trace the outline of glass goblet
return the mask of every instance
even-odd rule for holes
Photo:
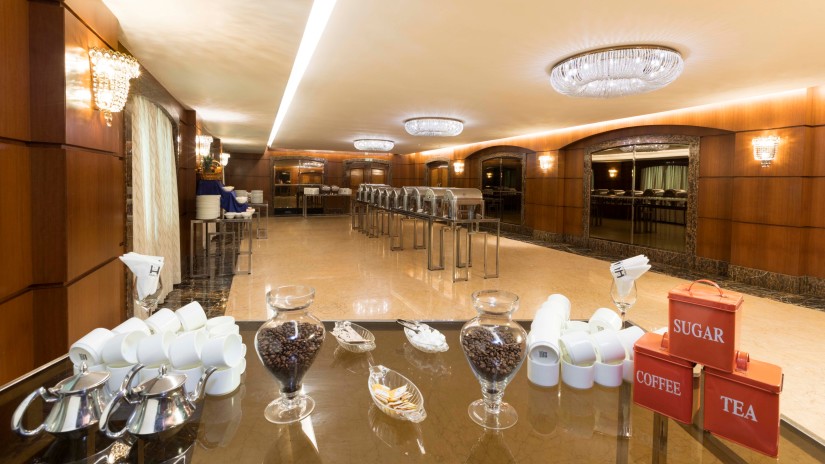
[[[611,284],[610,295],[615,305],[619,311],[624,325],[626,314],[629,309],[634,305],[637,299],[637,290],[635,280],[630,287],[625,287],[617,286],[615,280]]]

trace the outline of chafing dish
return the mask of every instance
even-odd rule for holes
[[[423,211],[425,215],[444,217],[446,212],[445,209],[444,198],[447,188],[430,187],[426,189],[423,194]]]
[[[356,199],[359,201],[366,201],[366,195],[368,184],[363,184],[363,183],[358,186],[356,193]]]
[[[382,187],[378,189],[378,200],[377,204],[379,207],[388,208],[390,207],[390,198],[394,189],[391,187]]]
[[[480,219],[484,217],[484,201],[482,193],[479,189],[471,188],[448,188],[444,195],[443,203],[446,209],[446,216],[451,219],[457,220]]]
[[[417,211],[414,202],[414,198],[417,191],[417,187],[408,186],[402,187],[403,193],[403,204],[402,209],[409,211]]]
[[[366,196],[363,200],[371,204],[377,204],[378,198],[378,189],[384,187],[389,187],[384,184],[367,184]]]
[[[390,199],[388,204],[388,208],[397,209],[404,209],[405,191],[403,188],[393,188],[390,195]]]
[[[407,210],[414,212],[423,212],[424,196],[425,191],[430,189],[427,187],[409,187],[413,189],[407,197]]]

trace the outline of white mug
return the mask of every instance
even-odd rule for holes
[[[206,325],[207,321],[206,313],[204,311],[202,307],[197,301],[194,301],[178,309],[175,313],[181,324],[183,331],[191,331],[196,330]]]
[[[583,321],[568,321],[565,325],[563,332],[563,334],[574,332],[585,332],[589,333],[590,329],[589,324]]]
[[[237,334],[231,334],[224,337],[209,339],[204,345],[201,352],[201,358],[202,362],[205,367],[215,367],[219,369],[233,367],[237,366],[243,358],[243,345],[241,336]]]
[[[595,370],[594,365],[584,366],[573,365],[565,360],[562,360],[561,373],[562,371],[562,379],[565,384],[571,387],[579,389],[588,389],[592,387],[594,382]]]
[[[594,312],[589,321],[590,332],[593,333],[604,330],[612,330],[617,331],[622,328],[622,319],[616,312],[608,308],[599,308]]]
[[[570,320],[571,306],[570,300],[565,296],[561,294],[553,294],[548,297],[546,301],[542,306],[546,305],[551,308],[555,311],[560,311],[563,316],[565,321]]]
[[[169,351],[169,359],[173,367],[179,369],[185,369],[201,363],[201,352],[204,345],[208,341],[208,336],[204,331],[196,330],[197,331],[185,332],[177,336],[170,346]]]
[[[137,353],[138,361],[143,365],[155,367],[169,362],[169,349],[172,343],[175,339],[175,335],[171,332],[160,332],[140,340],[138,346]]]
[[[208,334],[209,338],[219,338],[224,337],[231,334],[239,334],[239,326],[232,324],[224,324],[208,329]]]
[[[570,363],[580,366],[590,366],[596,361],[597,355],[591,337],[585,332],[570,332],[560,336],[559,343],[563,359],[565,359]]]
[[[214,396],[225,395],[231,393],[237,389],[240,384],[241,375],[246,366],[246,362],[242,359],[240,363],[235,366],[216,370],[207,381],[205,389],[206,394]]]
[[[184,387],[187,394],[194,392],[197,388],[198,383],[204,371],[203,365],[198,364],[198,365],[183,369],[173,369],[171,372],[174,374],[182,374],[186,376]]]
[[[634,360],[626,359],[623,363],[623,378],[625,382],[634,383],[635,369]]]
[[[102,350],[107,341],[115,335],[107,329],[101,328],[96,328],[70,346],[69,353],[69,357],[74,365],[79,365],[84,362],[88,365],[97,365],[102,363]]]
[[[623,375],[624,367],[623,363],[613,364],[608,364],[600,362],[596,362],[594,365],[594,382],[605,387],[617,387],[621,385],[623,381]]]
[[[138,373],[137,377],[139,378],[139,385],[148,380],[155,378],[159,376],[161,368],[158,366],[146,366],[141,369]]]
[[[104,344],[102,352],[102,359],[105,364],[112,366],[117,366],[132,365],[137,363],[137,349],[139,341],[149,336],[141,331],[131,331],[133,332],[117,333]]]
[[[535,357],[532,350],[527,358],[528,376],[528,380],[537,385],[545,387],[551,387],[557,385],[559,380],[559,362],[557,358],[555,362],[544,362],[542,358]]]
[[[110,376],[107,382],[107,387],[110,393],[113,393],[117,391],[121,388],[126,376],[134,366],[131,365],[117,367],[113,366],[107,366]],[[127,387],[127,388],[137,387],[139,376],[135,376]]]
[[[559,331],[560,332],[566,321],[562,312],[549,307],[548,307],[546,302],[536,313],[531,324],[530,330],[534,331],[538,329],[544,329],[552,327],[558,327]]]
[[[618,336],[618,332],[610,330],[602,330],[591,335],[592,340],[597,353],[597,360],[606,364],[620,364],[626,358],[627,354],[624,346]]]
[[[142,320],[136,317],[132,317],[114,328],[111,332],[118,333],[124,333],[138,331],[145,333],[147,335],[151,335],[151,330],[149,326]]]
[[[163,332],[170,332],[174,333],[180,330],[181,326],[180,321],[174,312],[167,308],[162,308],[154,313],[154,314],[144,321],[151,328],[153,333],[156,334]]]
[[[236,321],[234,317],[230,316],[219,316],[206,320],[206,329],[210,330],[215,327],[223,325],[234,325]]]
[[[644,330],[637,326],[630,326],[630,327],[620,330],[617,334],[628,356],[628,359],[633,360],[633,355],[635,342],[645,333]]]

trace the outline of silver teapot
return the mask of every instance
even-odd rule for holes
[[[82,363],[78,374],[63,380],[51,388],[41,387],[30,394],[24,399],[15,411],[12,417],[12,430],[24,436],[34,436],[44,431],[57,435],[67,435],[76,432],[81,432],[98,422],[106,402],[105,386],[110,374],[106,372],[92,372],[88,371],[86,364]],[[39,395],[48,403],[55,403],[44,422],[34,429],[30,430],[26,429],[22,423],[26,410]]]
[[[145,381],[133,389],[128,389],[132,379],[143,366],[138,363],[127,375],[121,387],[106,406],[100,418],[100,429],[111,438],[119,438],[127,432],[134,436],[145,439],[160,437],[186,423],[196,410],[195,403],[203,397],[207,380],[216,369],[212,367],[206,370],[200,378],[196,390],[187,395],[184,390],[186,376],[181,374],[167,374],[167,365],[162,365],[158,376]],[[119,407],[121,400],[136,405],[126,421],[126,425],[119,431],[111,430],[109,422],[113,413]]]

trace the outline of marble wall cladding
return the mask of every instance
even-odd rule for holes
[[[782,292],[799,293],[801,277],[787,275],[733,265],[729,265],[728,270],[728,275],[734,280],[744,283]]]
[[[728,275],[728,271],[729,263],[722,261],[701,257],[695,257],[695,269],[697,272],[717,275]]]
[[[806,276],[802,278],[800,285],[800,293],[804,294],[811,295],[818,297],[825,298],[825,279],[818,278]]]

